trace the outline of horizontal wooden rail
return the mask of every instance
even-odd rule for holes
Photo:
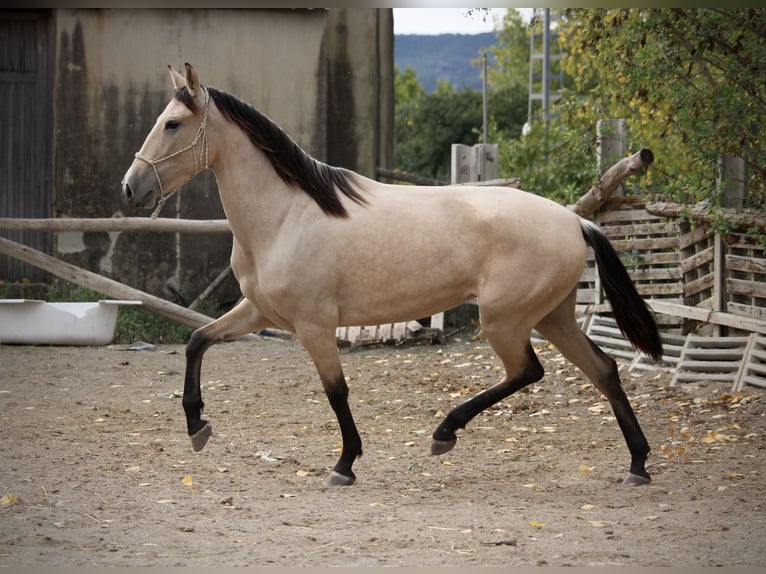
[[[655,312],[728,327],[755,332],[762,334],[766,334],[766,322],[725,312],[689,306],[677,303],[673,303],[650,299],[646,302]]]
[[[138,232],[145,231],[201,234],[212,233],[232,233],[227,219],[215,220],[198,220],[167,218],[152,219],[148,217],[125,217],[123,218],[44,218],[40,219],[20,218],[0,218],[0,230],[17,231],[75,231],[108,232],[119,231]]]

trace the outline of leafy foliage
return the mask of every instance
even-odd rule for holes
[[[480,142],[483,117],[481,92],[465,87],[457,90],[444,80],[439,82],[434,92],[428,94],[417,83],[414,71],[410,69],[401,72],[397,68],[395,78],[396,111],[395,120],[395,165],[403,171],[445,181],[450,179],[451,144],[473,145]],[[520,132],[524,120],[527,96],[525,91],[518,88],[507,88],[490,91],[487,104],[497,125],[506,130]]]
[[[526,120],[530,35],[540,23],[525,24],[516,10],[509,10],[496,34],[498,43],[490,48],[493,60],[489,73],[490,94],[491,142],[500,144],[500,177],[520,177],[524,188],[564,202],[572,202],[596,181],[596,125],[599,120],[625,118],[628,126],[627,150],[632,153],[645,146],[653,150],[657,160],[641,178],[641,186],[682,203],[719,202],[718,175],[720,155],[742,156],[748,164],[748,207],[766,209],[766,151],[761,130],[766,121],[766,10],[744,8],[730,9],[621,8],[617,9],[567,9],[558,24],[559,46],[564,55],[565,87],[563,98],[553,106],[554,119],[545,122],[536,116],[522,136],[520,127]],[[395,154],[398,168],[434,177],[448,179],[450,143],[478,143],[482,99],[477,92],[456,91],[442,84],[433,95],[421,93],[404,101],[397,99]],[[413,72],[408,80],[417,82]]]
[[[575,81],[564,108],[570,124],[574,125],[586,118],[626,118],[633,143],[629,148],[651,147],[659,161],[653,167],[648,181],[681,201],[716,200],[716,169],[719,154],[743,156],[749,168],[751,205],[763,206],[766,193],[766,149],[762,140],[762,127],[766,121],[766,12],[758,9],[693,9],[624,8],[620,9],[572,9],[566,11],[567,21],[563,27],[567,72]]]

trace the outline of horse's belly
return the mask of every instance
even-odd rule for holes
[[[475,296],[475,275],[468,274],[454,275],[438,273],[406,273],[383,276],[374,273],[358,281],[350,280],[340,286],[337,304],[340,324],[349,326],[411,320],[423,318],[458,305]]]

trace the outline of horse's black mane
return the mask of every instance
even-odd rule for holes
[[[341,201],[338,192],[360,204],[365,203],[365,199],[353,186],[353,173],[345,169],[331,166],[312,158],[278,126],[270,119],[253,107],[233,95],[214,88],[207,87],[210,96],[224,117],[238,125],[248,136],[252,143],[266,155],[278,175],[286,184],[296,186],[308,194],[327,215],[344,218],[349,216]],[[198,111],[198,107],[186,88],[180,88],[175,97],[193,111]]]

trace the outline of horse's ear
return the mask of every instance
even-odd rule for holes
[[[183,87],[186,87],[186,79],[179,73],[173,69],[171,65],[167,65],[170,73],[174,88],[177,90]]]
[[[191,64],[185,62],[185,83],[190,95],[195,98],[199,93],[199,80],[198,75],[196,71]]]

